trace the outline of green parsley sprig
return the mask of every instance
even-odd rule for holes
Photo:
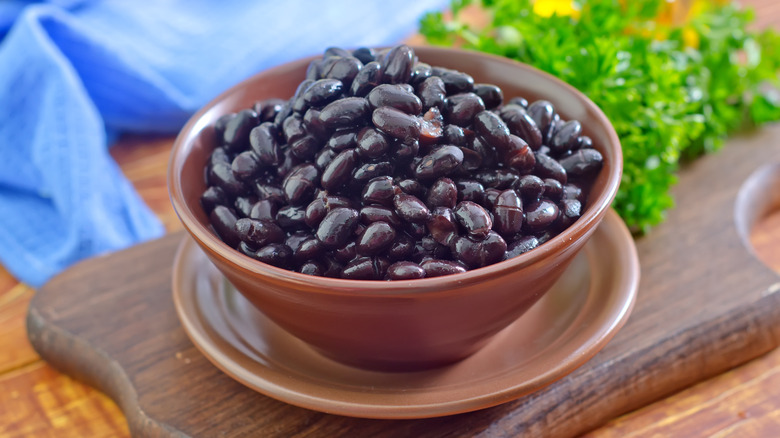
[[[681,160],[690,159],[721,148],[727,135],[740,129],[780,119],[780,102],[766,85],[777,85],[780,66],[780,35],[770,30],[758,32],[747,30],[753,13],[731,5],[709,6],[682,25],[663,24],[657,19],[666,3],[662,0],[585,0],[574,4],[577,14],[543,16],[534,12],[532,0],[481,0],[481,5],[489,15],[491,23],[477,30],[459,20],[459,12],[473,0],[452,0],[451,7],[454,18],[448,21],[441,12],[430,12],[421,19],[420,30],[430,43],[442,45],[457,44],[525,62],[552,74],[581,90],[602,108],[613,124],[621,140],[624,156],[624,174],[614,207],[633,231],[641,233],[664,220],[666,210],[675,205],[668,189],[676,182]]]

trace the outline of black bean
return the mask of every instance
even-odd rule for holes
[[[401,220],[392,209],[386,207],[376,206],[365,206],[359,212],[361,223],[368,225],[377,221],[383,221],[397,227],[401,226]]]
[[[449,124],[444,127],[444,141],[448,144],[459,146],[468,146],[469,143],[463,128],[456,125]]]
[[[463,169],[465,174],[469,174],[479,169],[482,165],[482,155],[478,152],[474,150],[470,149],[466,147],[459,146],[459,148],[463,154],[464,158],[462,163],[459,169]]]
[[[289,106],[289,114],[285,114],[286,108],[283,108],[274,120],[274,124],[280,125],[290,115],[294,113],[303,113],[307,108],[303,95],[305,91],[315,80],[306,79],[299,84],[292,98],[288,101],[287,106]],[[280,121],[280,115],[284,115]],[[325,63],[320,67],[323,68]]]
[[[577,140],[571,150],[575,150],[588,148],[592,148],[592,140],[590,137],[586,136],[581,136],[577,138]]]
[[[217,147],[211,154],[209,158],[208,166],[212,166],[220,162],[231,164],[232,160],[230,155],[225,148],[221,147]]]
[[[486,266],[503,260],[507,247],[506,241],[497,233],[493,231],[490,231],[484,240],[480,242],[480,266]]]
[[[486,188],[483,198],[483,203],[481,204],[489,210],[492,210],[494,207],[499,195],[503,191],[495,188]]]
[[[441,78],[445,85],[448,94],[453,94],[472,91],[474,84],[473,78],[469,75],[463,72],[439,67],[434,67],[432,70],[432,75],[441,77]]]
[[[577,199],[563,199],[559,204],[560,213],[558,218],[560,222],[559,226],[562,229],[568,228],[572,224],[582,215],[582,204]]]
[[[276,169],[276,175],[278,179],[282,179],[287,176],[288,173],[300,164],[301,164],[301,160],[293,155],[292,153],[286,153],[282,155],[283,159]]]
[[[285,178],[283,182],[283,188],[285,199],[289,204],[297,206],[308,204],[314,195],[316,187],[316,182],[319,177],[319,171],[313,164],[304,164],[291,171]]]
[[[353,128],[341,129],[334,132],[326,144],[328,148],[330,148],[337,152],[347,149],[353,148],[357,146],[357,130]]]
[[[382,76],[381,67],[378,62],[368,62],[358,73],[353,80],[350,89],[350,94],[357,97],[362,97],[368,94],[373,88],[382,83]]]
[[[223,143],[230,151],[239,151],[247,147],[248,136],[250,131],[258,124],[259,120],[257,113],[250,109],[240,110],[234,117],[229,119],[225,125],[223,135]]]
[[[315,166],[320,170],[324,170],[327,166],[335,157],[338,153],[334,150],[327,147],[322,149],[315,155],[314,162]]]
[[[529,202],[537,200],[540,198],[544,190],[544,181],[536,175],[524,175],[513,184],[513,188],[522,198],[524,202]]]
[[[332,251],[331,253],[334,259],[341,263],[348,263],[352,260],[358,255],[356,250],[357,246],[356,241],[352,240],[342,247]]]
[[[524,227],[530,231],[535,232],[541,231],[549,227],[557,219],[559,212],[557,205],[549,200],[545,199],[541,199],[541,200],[534,202],[529,205],[525,206],[525,218]]]
[[[533,173],[541,178],[552,178],[557,180],[563,184],[567,183],[567,172],[562,164],[547,155],[536,152],[535,157],[536,161]],[[567,162],[574,168],[577,158]]]
[[[549,143],[552,153],[559,155],[570,151],[578,140],[582,129],[580,122],[576,120],[571,120],[564,123],[559,127],[558,126],[557,131]]]
[[[301,138],[300,138],[289,144],[289,150],[292,155],[301,160],[311,160],[321,148],[321,142],[311,135],[307,135]]]
[[[320,263],[314,260],[308,260],[302,264],[296,271],[303,274],[315,276],[324,276],[325,271],[325,267]]]
[[[231,247],[235,248],[241,240],[235,230],[235,226],[237,218],[233,211],[229,207],[218,205],[210,212],[210,222],[217,235],[226,243]]]
[[[417,62],[412,69],[410,84],[416,87],[432,75],[432,67],[428,64],[420,62]]]
[[[242,182],[238,180],[232,170],[231,164],[223,162],[219,162],[211,166],[210,171],[208,174],[208,180],[210,184],[218,186],[226,193],[231,196],[235,196],[238,195],[244,191],[244,186]]]
[[[514,169],[522,174],[526,174],[532,171],[536,164],[536,159],[531,149],[526,142],[519,137],[514,135],[509,136],[508,148],[503,161],[505,165]]]
[[[585,199],[584,193],[582,189],[576,185],[572,184],[567,184],[563,186],[563,198],[568,199],[575,199],[583,203]]]
[[[516,106],[512,108],[505,107],[501,112],[501,115],[511,133],[523,139],[529,146],[534,151],[538,150],[542,145],[543,140],[541,132],[533,118],[522,108]]]
[[[236,233],[240,239],[258,248],[266,245],[270,243],[279,243],[283,241],[285,237],[284,231],[275,223],[269,220],[261,220],[246,218],[242,218],[237,220],[234,226]]]
[[[303,98],[307,105],[311,107],[318,107],[323,106],[340,97],[344,89],[344,85],[339,79],[319,79],[309,86],[303,94]]]
[[[548,179],[544,179],[544,188],[542,196],[551,200],[556,201],[562,198],[563,191],[563,187],[561,183],[557,180],[550,178],[546,178]]]
[[[261,219],[272,220],[275,218],[278,208],[276,204],[266,199],[264,200],[259,200],[253,204],[248,217],[252,219]]]
[[[328,195],[323,195],[321,192],[320,196],[316,197],[307,207],[305,211],[305,218],[304,218],[306,225],[312,228],[316,228],[328,212],[336,208],[351,207],[351,202],[346,198],[340,196]]]
[[[527,109],[528,113],[534,121],[542,134],[542,139],[545,144],[551,139],[549,136],[551,124],[552,124],[556,115],[553,105],[549,101],[543,100],[538,100],[529,105]]]
[[[524,108],[528,107],[529,103],[525,98],[521,97],[512,97],[507,103],[512,104],[520,106]]]
[[[257,249],[250,244],[244,241],[240,241],[242,242],[239,242],[238,247],[237,246],[238,251],[247,256],[252,258],[256,258],[256,255]]]
[[[507,250],[505,255],[505,259],[512,258],[529,251],[539,246],[540,243],[536,237],[531,235],[523,236],[515,240],[515,241],[508,245]]]
[[[345,90],[351,86],[352,82],[363,66],[359,60],[351,56],[340,57],[332,62],[324,64],[321,71],[321,75],[323,78],[336,79],[343,83]]]
[[[383,81],[387,83],[394,84],[406,83],[410,80],[412,69],[414,62],[414,53],[412,49],[405,45],[400,45],[392,48],[385,57],[383,63]]]
[[[287,117],[293,113],[292,106],[292,102],[288,100],[282,106],[282,107],[276,115],[273,121],[271,121],[275,126],[280,126]]]
[[[337,208],[330,211],[320,223],[317,229],[316,236],[322,243],[325,248],[330,249],[338,248],[346,244],[355,227],[358,223],[359,215],[356,210],[349,208]]]
[[[390,246],[386,254],[390,260],[407,260],[410,258],[415,246],[415,240],[407,234],[402,232],[398,232],[395,241]]]
[[[294,206],[288,205],[279,209],[276,215],[276,221],[279,226],[285,229],[291,230],[304,229],[306,228],[305,220],[305,208],[301,206]]]
[[[483,202],[484,190],[485,192],[484,186],[477,181],[469,180],[456,180],[456,186],[458,190],[458,201],[469,201],[481,204]]]
[[[446,99],[443,113],[446,121],[452,124],[464,127],[471,125],[475,115],[485,110],[485,106],[481,99],[475,93],[464,93],[451,96]]]
[[[498,86],[490,84],[474,84],[473,92],[481,98],[487,109],[491,109],[499,107],[503,101],[503,92]]]
[[[425,180],[432,180],[448,174],[463,163],[464,155],[462,150],[456,146],[449,145],[445,145],[437,148],[423,158],[415,170],[415,175],[418,179]]]
[[[425,260],[432,259],[450,259],[452,256],[451,252],[448,246],[437,242],[434,238],[429,235],[427,235],[420,238],[418,242],[415,243],[415,247],[412,253],[411,260],[417,263],[421,263]]]
[[[424,278],[425,276],[425,270],[418,264],[408,261],[402,261],[391,264],[388,268],[385,277],[386,280],[408,280]]]
[[[418,223],[427,221],[430,216],[430,212],[425,204],[418,197],[404,193],[394,195],[393,204],[397,215],[408,222],[414,222]]]
[[[237,196],[233,204],[236,214],[240,217],[248,217],[254,204],[259,200],[253,195],[248,196]]]
[[[309,63],[306,70],[305,79],[308,80],[313,80],[311,81],[317,80],[321,78],[320,72],[323,60],[320,58],[318,58]]]
[[[261,180],[257,180],[254,186],[254,190],[260,200],[268,200],[273,203],[279,205],[286,203],[284,193],[279,187],[274,185],[268,184]]]
[[[435,107],[440,109],[444,108],[445,100],[447,94],[446,92],[445,85],[441,78],[436,76],[432,76],[424,80],[418,87],[418,94],[424,109]]]
[[[585,148],[579,150],[568,156],[561,159],[560,164],[565,171],[573,177],[578,178],[586,178],[591,177],[597,173],[601,168],[603,164],[603,158],[600,152],[594,149]],[[562,183],[566,183],[565,179]]]
[[[415,157],[418,153],[420,148],[420,143],[416,140],[406,142],[396,142],[392,149],[390,154],[395,163],[403,163],[407,162]]]
[[[343,265],[334,259],[330,257],[324,257],[319,260],[324,264],[325,270],[322,276],[326,277],[335,278],[340,278]]]
[[[261,170],[258,156],[252,151],[244,151],[235,157],[231,164],[231,168],[237,179],[244,181],[251,179],[257,175]]]
[[[420,239],[426,236],[428,232],[427,228],[423,222],[406,222],[404,225],[404,229],[408,234],[416,239]]]
[[[486,168],[496,168],[498,161],[497,153],[495,149],[486,143],[478,136],[474,136],[469,140],[470,144],[470,148],[472,149],[480,155],[482,160],[481,167]]]
[[[481,111],[474,116],[473,126],[475,131],[488,143],[500,152],[506,153],[508,146],[510,133],[509,129],[502,119],[496,114],[490,111]]]
[[[377,163],[366,163],[357,168],[354,172],[353,178],[360,187],[369,180],[379,176],[389,175],[393,173],[394,167],[390,162],[379,162]]]
[[[359,97],[348,97],[332,102],[323,108],[320,114],[320,119],[327,128],[332,129],[340,127],[348,127],[355,126],[364,119],[367,118],[370,112],[369,105],[366,99]]]
[[[328,47],[323,54],[323,58],[327,58],[336,56],[341,57],[349,57],[354,56],[350,52],[342,48],[338,47]]]
[[[467,271],[467,267],[460,263],[454,261],[446,260],[430,259],[421,263],[420,265],[425,272],[425,277],[436,277],[455,274],[462,273]]]
[[[377,128],[386,134],[405,142],[413,141],[418,139],[420,135],[421,124],[418,118],[405,113],[393,107],[380,107],[373,111],[372,116],[372,121]]]
[[[255,258],[260,261],[281,268],[288,268],[292,258],[292,252],[290,248],[283,244],[273,243],[263,247],[256,252]]]
[[[225,206],[229,204],[229,200],[227,196],[224,191],[220,188],[216,186],[209,186],[204,192],[201,196],[200,200],[203,207],[207,214],[210,214],[213,209],[218,205],[222,205]]]
[[[374,260],[370,257],[358,257],[347,264],[342,270],[341,277],[346,279],[365,280],[374,280],[379,279],[374,264]]]
[[[404,88],[398,85],[386,84],[379,85],[369,92],[366,98],[371,106],[372,110],[385,106],[392,107],[411,115],[418,115],[422,109],[422,103],[418,97]]]
[[[280,147],[278,139],[279,134],[275,125],[271,122],[264,122],[250,131],[249,138],[250,148],[257,154],[258,160],[262,165],[266,166],[277,165],[281,160],[282,153]]]
[[[501,192],[496,199],[493,210],[494,214],[494,227],[496,231],[505,236],[513,235],[521,231],[523,223],[523,207],[521,199],[514,190],[508,189]]]
[[[448,245],[453,237],[457,236],[458,228],[455,217],[451,209],[444,207],[435,207],[432,212],[430,218],[426,224],[428,229],[433,239],[437,242],[444,245]]]
[[[394,241],[396,236],[396,232],[394,228],[386,222],[379,221],[374,222],[367,226],[357,243],[357,253],[361,255],[374,255],[382,252],[390,246]]]
[[[496,169],[494,170],[485,170],[478,172],[473,175],[475,179],[485,187],[496,188],[502,190],[511,186],[519,179],[519,175],[512,170],[504,169]]]
[[[256,102],[253,106],[253,110],[258,114],[259,121],[260,123],[272,121],[281,109],[285,101],[277,98],[272,98]]]
[[[367,64],[375,60],[376,56],[374,49],[366,47],[362,47],[352,51],[351,55],[359,60],[364,64]]]
[[[328,165],[322,173],[321,183],[322,187],[326,190],[334,191],[341,187],[345,184],[352,175],[357,161],[357,152],[353,149],[347,149],[338,154]]]
[[[364,205],[378,204],[380,205],[391,206],[393,197],[395,194],[395,189],[392,176],[382,176],[369,180],[362,192],[361,198]]]
[[[432,185],[427,195],[427,205],[432,208],[439,207],[454,208],[457,202],[458,194],[458,190],[456,185],[450,178],[438,178]]]
[[[480,205],[474,202],[468,201],[463,201],[456,205],[453,211],[454,215],[457,220],[470,235],[476,238],[481,239],[486,236],[493,226],[493,222],[490,214]]]
[[[383,132],[371,127],[363,127],[356,136],[357,150],[361,157],[367,159],[380,157],[387,152],[390,147],[390,140]]]
[[[214,137],[219,145],[222,145],[224,142],[224,133],[227,123],[232,119],[236,117],[236,113],[228,113],[219,117],[214,123]]]

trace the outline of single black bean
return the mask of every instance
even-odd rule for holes
[[[536,162],[533,173],[541,178],[552,178],[557,180],[563,184],[567,183],[567,171],[562,165],[562,164],[547,155],[536,152],[535,157]],[[566,162],[573,167],[577,159]]]
[[[341,57],[349,57],[354,56],[350,52],[342,48],[338,47],[328,47],[323,54],[323,58],[327,58],[336,56]]]
[[[424,278],[426,272],[420,265],[409,261],[401,261],[392,264],[388,268],[385,277],[386,280],[408,280]]]
[[[276,215],[276,221],[279,226],[285,229],[289,230],[306,229],[305,218],[305,207],[301,206],[294,206],[288,205],[279,209]]]
[[[290,172],[284,179],[282,188],[283,188],[285,199],[290,205],[298,206],[308,204],[314,195],[317,180],[319,177],[319,170],[312,164],[303,164]]]
[[[410,81],[412,69],[414,62],[414,51],[406,45],[399,45],[390,49],[383,61],[383,81],[387,83],[394,84],[406,83]]]
[[[351,207],[351,203],[349,199],[341,196],[329,195],[321,193],[307,207],[305,213],[305,224],[312,228],[316,228],[328,212],[336,208],[347,208]]]
[[[456,205],[453,211],[454,215],[457,220],[470,235],[476,238],[481,239],[485,237],[491,229],[493,225],[493,221],[488,211],[483,207],[475,202],[467,201],[463,201]]]
[[[473,136],[469,141],[471,150],[472,149],[480,155],[482,160],[481,167],[490,169],[497,167],[498,159],[497,151],[493,147],[486,143],[478,136]]]
[[[288,268],[292,258],[292,252],[290,248],[283,244],[273,243],[263,247],[256,252],[255,258],[260,261],[270,265],[282,268]]]
[[[438,67],[433,67],[432,72],[432,76],[440,76],[445,85],[448,94],[453,94],[472,91],[474,84],[473,78],[466,73],[455,70]]]
[[[381,84],[372,89],[366,97],[372,109],[373,110],[385,106],[392,107],[411,115],[418,115],[422,109],[422,101],[414,94],[409,92],[403,87],[399,85],[385,84]]]
[[[474,116],[473,126],[475,131],[489,144],[495,148],[501,153],[505,154],[508,148],[509,139],[510,133],[509,129],[502,119],[496,114],[490,111],[481,111]]]
[[[214,123],[214,137],[219,145],[222,145],[224,142],[224,134],[227,123],[232,119],[236,117],[236,113],[228,113],[219,117]]]
[[[210,214],[211,212],[216,206],[221,205],[225,206],[229,204],[229,199],[225,192],[220,188],[216,186],[209,186],[204,192],[201,196],[200,200],[203,207],[206,213]]]
[[[302,243],[307,240],[313,238],[313,235],[308,231],[296,231],[291,234],[284,239],[284,244],[288,246],[293,252],[293,256],[299,250]]]
[[[253,194],[248,196],[237,196],[233,204],[236,214],[240,217],[247,217],[250,215],[253,205],[259,200]]]
[[[250,131],[249,138],[249,143],[252,150],[257,155],[259,163],[265,166],[277,165],[281,160],[282,153],[278,139],[279,133],[275,125],[271,122],[264,122]]]
[[[510,135],[507,150],[503,160],[504,164],[519,172],[521,174],[526,174],[532,171],[536,164],[536,159],[531,149],[526,142],[519,137],[514,135]]]
[[[367,95],[373,88],[382,83],[382,78],[381,65],[377,62],[369,62],[360,70],[353,80],[350,89],[350,94],[357,97],[362,97]]]
[[[359,97],[347,97],[332,102],[323,108],[320,114],[320,119],[327,128],[332,129],[340,127],[349,127],[358,125],[363,119],[367,118],[370,113],[369,105],[366,99]]]
[[[446,178],[440,178],[433,183],[427,195],[427,205],[431,208],[439,207],[454,208],[457,203],[458,191],[456,184],[450,179],[445,177]]]
[[[496,231],[505,236],[513,235],[521,231],[523,223],[523,207],[521,199],[514,190],[508,189],[501,192],[496,199],[493,210],[494,214],[494,227]]]
[[[281,109],[284,103],[284,100],[276,98],[271,98],[256,102],[253,106],[253,110],[258,114],[259,122],[261,123],[273,121],[276,115]]]
[[[216,147],[210,155],[208,165],[212,166],[217,163],[221,162],[231,164],[232,160],[230,155],[224,147]]]
[[[284,103],[272,122],[275,125],[280,127],[283,121],[293,113],[292,106],[292,102],[288,100]]]
[[[421,263],[420,265],[425,272],[425,277],[436,277],[455,274],[462,273],[467,271],[467,267],[461,263],[453,261],[447,260],[430,259]]]
[[[406,142],[396,141],[393,147],[390,154],[395,163],[405,163],[414,158],[418,153],[420,149],[420,143],[416,140]]]
[[[358,223],[359,217],[358,211],[350,208],[337,208],[330,211],[320,223],[317,229],[316,236],[322,243],[325,248],[330,249],[338,248],[346,244],[355,227]]]
[[[379,162],[377,163],[365,163],[356,169],[353,174],[353,178],[360,187],[369,180],[379,176],[389,175],[393,173],[394,167],[390,162]]]
[[[245,151],[237,155],[231,163],[231,168],[237,179],[244,181],[251,179],[259,173],[261,169],[258,156],[251,150],[249,151]]]
[[[565,157],[560,160],[560,164],[566,172],[575,178],[588,178],[594,176],[601,168],[603,164],[603,158],[600,152],[594,149],[586,148],[578,150],[571,155]],[[567,181],[561,181],[564,183]]]
[[[276,205],[280,205],[285,203],[285,197],[284,193],[280,187],[270,184],[268,184],[261,180],[257,180],[254,185],[254,190],[260,200],[268,200]]]
[[[285,115],[280,121],[279,115],[286,111],[284,107],[273,121],[278,125],[281,125],[286,118],[294,113],[303,113],[307,108],[303,95],[305,91],[315,80],[306,79],[299,84],[292,98],[286,103],[289,107],[289,114]]]
[[[450,241],[452,255],[459,261],[463,263],[472,269],[480,267],[482,258],[480,242],[470,237],[462,236],[457,236]]]
[[[450,208],[442,207],[437,207],[433,209],[430,219],[429,219],[426,224],[432,238],[437,242],[444,245],[448,245],[453,237],[457,236],[458,226],[454,214]]]
[[[437,148],[423,158],[415,170],[415,175],[418,179],[430,181],[448,174],[460,165],[463,161],[464,157],[464,153],[459,147],[450,145],[445,145]]]
[[[469,174],[479,169],[482,165],[482,155],[478,152],[472,149],[465,147],[459,146],[459,148],[463,154],[464,158],[461,164],[460,169],[465,170],[464,174]]]
[[[471,125],[475,115],[485,110],[485,106],[481,99],[475,93],[464,93],[450,96],[446,99],[443,113],[446,121],[449,123],[464,127]]]
[[[303,125],[306,131],[312,136],[318,140],[324,141],[328,139],[329,131],[322,122],[320,117],[321,111],[315,108],[308,108],[303,117]]]
[[[539,246],[540,243],[536,237],[531,235],[527,235],[518,238],[510,244],[508,245],[507,250],[505,254],[505,259],[512,258],[529,251]]]
[[[558,219],[560,222],[559,227],[562,229],[568,228],[572,224],[582,215],[582,204],[577,199],[564,199],[560,201],[559,206],[560,213]]]
[[[482,203],[485,190],[483,185],[477,181],[469,180],[459,180],[455,182],[458,190],[458,201],[469,201],[481,204]]]
[[[244,190],[244,185],[241,181],[237,179],[232,169],[231,164],[222,162],[218,162],[210,167],[210,171],[208,174],[208,181],[211,185],[215,185],[221,188],[226,193],[231,196],[235,196],[241,194]]]
[[[325,147],[318,152],[315,156],[314,161],[315,166],[320,170],[324,170],[333,159],[339,153],[329,147]]]
[[[401,260],[407,260],[410,258],[415,246],[415,240],[407,234],[402,232],[398,232],[395,241],[390,246],[386,254],[389,259],[394,261]]]
[[[577,138],[577,140],[571,150],[575,150],[588,148],[592,148],[592,140],[590,137],[586,136],[581,136]]]
[[[544,181],[544,188],[542,196],[551,200],[556,201],[562,198],[563,191],[563,187],[561,183],[557,180],[550,178],[545,178]]]
[[[582,128],[580,122],[576,120],[571,120],[564,123],[559,127],[558,126],[557,131],[549,143],[552,153],[559,155],[567,152],[573,149],[580,135]]]
[[[379,221],[374,222],[367,226],[357,243],[357,253],[361,255],[374,255],[382,252],[388,248],[394,241],[396,237],[396,230],[386,222]]]
[[[481,98],[487,109],[491,109],[499,107],[503,101],[503,93],[499,86],[489,84],[474,84],[473,92]]]
[[[395,188],[392,176],[382,176],[369,180],[361,194],[361,199],[364,205],[378,204],[380,205],[391,206],[393,197],[395,194]]]
[[[463,128],[456,125],[448,124],[443,128],[444,141],[448,144],[459,146],[468,146],[469,142]]]
[[[541,197],[544,190],[544,181],[536,175],[524,175],[513,184],[513,189],[520,195],[524,202],[529,202],[538,200]]]
[[[400,227],[402,224],[401,220],[397,214],[390,208],[379,206],[366,206],[360,209],[360,219],[363,224],[369,225],[374,222],[381,221],[388,223],[396,227]]]
[[[483,206],[490,211],[495,207],[495,203],[502,191],[498,189],[494,188],[486,188],[483,198]]]
[[[250,109],[246,109],[238,112],[235,117],[229,119],[225,125],[223,135],[223,143],[229,150],[237,152],[246,148],[248,140],[249,132],[258,124],[259,120],[257,113]]]
[[[211,212],[209,216],[211,224],[217,235],[226,243],[231,247],[235,248],[241,240],[235,230],[236,221],[238,220],[234,212],[228,207],[221,205],[217,205]]]
[[[300,265],[300,266],[296,271],[303,274],[315,276],[324,276],[325,271],[325,267],[320,263],[315,260],[308,260]]]
[[[376,54],[374,49],[366,47],[361,47],[352,51],[351,55],[359,60],[364,64],[367,64],[376,60]]]
[[[342,270],[341,277],[346,279],[363,280],[375,280],[380,279],[374,265],[374,260],[370,257],[358,257],[347,264]]]
[[[303,94],[303,98],[307,105],[311,107],[321,107],[340,97],[345,88],[343,83],[337,79],[319,79],[309,86]]]
[[[549,227],[557,218],[559,214],[559,209],[556,204],[549,200],[545,199],[541,199],[526,206],[525,211],[525,217],[524,228],[532,232],[537,232],[542,231]]]
[[[480,242],[480,266],[486,266],[503,260],[507,249],[507,243],[499,234],[494,231],[490,231],[484,240]]]
[[[353,148],[357,145],[357,130],[353,128],[349,128],[347,129],[340,129],[334,132],[326,144],[327,147],[332,149],[337,152],[344,151],[342,150]]]
[[[419,118],[412,116],[392,107],[380,107],[373,111],[372,116],[372,123],[381,131],[390,136],[398,139],[404,142],[410,142],[418,139],[420,135],[421,124]]]
[[[524,108],[528,107],[529,103],[525,98],[521,97],[512,97],[508,102],[508,104],[512,104],[520,106]]]
[[[321,75],[323,78],[336,79],[343,83],[343,87],[347,89],[350,87],[354,79],[361,69],[363,65],[359,60],[351,56],[345,56],[343,57],[339,57],[333,62],[324,64],[321,71]]]
[[[519,175],[513,171],[508,169],[497,169],[493,170],[483,170],[474,174],[473,177],[485,187],[495,188],[503,190],[511,186],[519,179]]]
[[[289,150],[292,155],[299,159],[304,161],[312,159],[321,148],[321,142],[311,135],[307,135],[301,138],[300,138],[289,144]]]
[[[259,200],[253,204],[250,210],[248,217],[252,219],[260,219],[273,220],[278,212],[278,206],[274,203],[266,199],[262,200]]]
[[[428,64],[420,62],[417,62],[412,69],[410,84],[416,87],[432,75],[432,67]]]
[[[321,58],[318,58],[309,63],[306,70],[305,79],[314,81],[321,78],[320,72],[323,61]]]
[[[583,191],[579,186],[572,184],[567,184],[563,186],[563,199],[575,199],[583,203],[585,199],[585,195]]]
[[[529,114],[542,134],[542,139],[545,144],[549,139],[546,135],[549,131],[550,126],[555,116],[554,106],[548,101],[544,100],[538,100],[529,105],[527,110]]]
[[[529,146],[532,150],[536,151],[542,146],[543,140],[541,131],[537,126],[533,118],[522,108],[516,106],[512,108],[505,107],[501,112],[501,115],[511,133],[523,139]]]
[[[432,76],[423,81],[418,87],[418,94],[424,109],[435,107],[440,109],[444,109],[446,95],[447,95],[444,83],[440,77]]]
[[[393,204],[397,215],[408,222],[421,223],[427,221],[430,216],[430,212],[426,205],[421,200],[415,196],[404,193],[394,195]]]
[[[282,132],[284,140],[288,143],[291,143],[307,135],[308,133],[303,124],[303,117],[297,114],[293,114],[284,121],[282,125]]]
[[[284,241],[285,237],[285,233],[275,222],[268,220],[261,220],[246,218],[242,218],[237,220],[234,226],[236,234],[243,240],[257,248],[264,246],[270,243],[280,243]]]
[[[357,149],[358,154],[363,158],[368,159],[380,157],[388,151],[390,147],[390,139],[382,132],[372,127],[363,127],[358,133],[356,137]]]
[[[352,175],[357,161],[357,153],[355,149],[347,149],[338,154],[328,165],[322,173],[321,184],[325,190],[334,191],[343,186]]]

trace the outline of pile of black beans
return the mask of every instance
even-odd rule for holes
[[[518,96],[505,102],[500,87],[475,83],[469,74],[419,62],[411,48],[401,45],[380,52],[365,47],[352,51],[332,47],[309,65],[303,82],[290,100],[272,99],[257,102],[254,107],[220,117],[213,126],[218,143],[205,168],[207,187],[200,199],[215,232],[229,245],[248,256],[268,264],[312,275],[352,279],[397,280],[451,275],[495,263],[534,249],[573,223],[582,213],[588,187],[602,166],[602,158],[576,120],[563,121],[547,100],[530,103]]]

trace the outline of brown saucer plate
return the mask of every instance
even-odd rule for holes
[[[364,370],[340,364],[323,356],[270,321],[229,284],[191,239],[186,238],[178,250],[173,269],[173,291],[175,306],[184,329],[197,348],[217,367],[246,386],[270,397],[298,406],[328,413],[359,417],[393,419],[435,417],[482,409],[513,400],[542,388],[572,372],[603,348],[626,321],[635,301],[639,277],[639,262],[632,237],[621,220],[613,211],[609,211],[604,221],[553,288],[523,316],[496,336],[487,346],[472,356],[456,364],[423,372],[389,373]]]

